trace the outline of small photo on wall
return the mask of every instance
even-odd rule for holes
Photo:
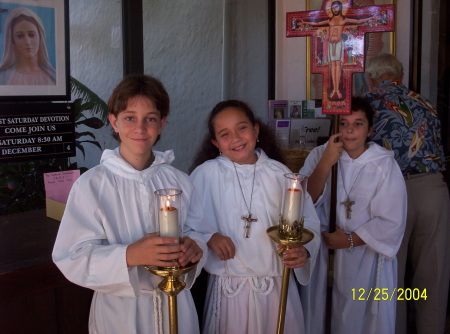
[[[269,108],[268,106],[269,111],[268,116],[268,120],[275,119],[284,119],[289,117],[288,114],[288,101],[286,100],[269,100]]]

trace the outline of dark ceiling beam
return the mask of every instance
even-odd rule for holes
[[[122,21],[123,43],[123,70],[124,76],[129,74],[138,73],[144,73],[144,62],[143,39],[143,9],[142,0],[122,0]]]

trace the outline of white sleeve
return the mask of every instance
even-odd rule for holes
[[[309,283],[315,264],[321,243],[320,222],[318,217],[313,203],[311,197],[307,193],[306,200],[306,204],[304,214],[305,218],[304,227],[312,232],[314,236],[312,240],[303,246],[309,251],[310,257],[306,263],[303,267],[294,269],[294,272],[298,282],[303,285],[305,285]]]
[[[108,243],[104,223],[105,217],[99,205],[98,196],[91,191],[94,187],[87,185],[81,178],[76,181],[71,190],[55,243],[52,256],[55,263],[68,280],[83,287],[90,288],[96,291],[124,297],[135,297],[139,285],[136,267],[128,268],[126,261],[126,249],[128,245]]]
[[[185,278],[186,288],[191,288],[196,279],[200,274],[208,259],[208,251],[207,242],[211,234],[211,228],[207,221],[198,193],[194,188],[191,194],[189,207],[185,227],[184,235],[187,236],[196,242],[203,252],[203,256],[198,263],[195,269],[188,273]]]
[[[397,163],[392,159],[390,164],[380,167],[380,172],[379,181],[376,194],[370,201],[370,209],[371,215],[370,219],[360,226],[354,231],[366,244],[376,252],[384,255],[390,258],[395,258],[402,240],[406,224],[407,200],[406,188],[403,176]]]

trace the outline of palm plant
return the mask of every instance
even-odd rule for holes
[[[76,128],[81,125],[94,129],[98,129],[104,126],[108,121],[108,108],[106,103],[95,93],[73,77],[71,77],[71,90],[73,95],[77,96],[73,103],[74,103],[74,110],[75,126]],[[84,158],[85,156],[84,143],[89,143],[95,145],[102,151],[101,145],[97,142],[94,134],[89,131],[84,131],[82,132],[76,132],[75,136],[76,142],[76,146],[82,153]],[[86,111],[90,111],[91,117],[87,117],[85,113]],[[80,139],[86,136],[92,139]],[[99,114],[100,118],[93,116]]]

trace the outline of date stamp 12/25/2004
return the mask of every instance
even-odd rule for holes
[[[427,293],[426,289],[410,288],[396,288],[392,289],[384,288],[375,288],[367,289],[361,288],[357,289],[353,288],[352,291],[352,300],[364,301],[373,300],[377,301],[400,300],[420,300],[418,299],[427,300]]]

